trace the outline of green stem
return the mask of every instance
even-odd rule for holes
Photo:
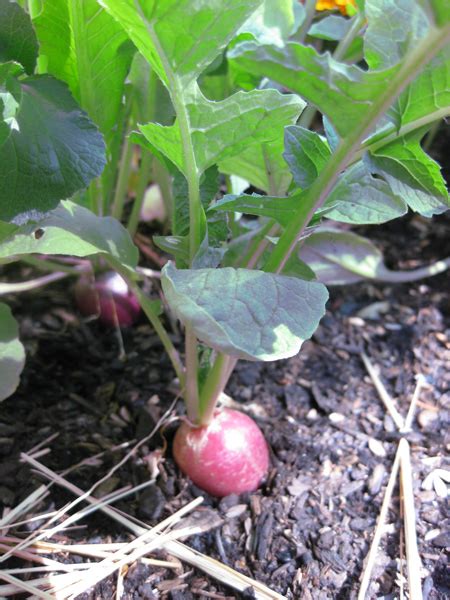
[[[113,200],[112,212],[112,216],[119,220],[122,218],[123,211],[127,195],[129,178],[130,174],[133,151],[134,146],[131,142],[128,133],[124,139],[119,166],[119,172]]]
[[[189,254],[191,265],[202,241],[202,218],[203,212],[200,195],[200,172],[197,166],[191,133],[188,110],[186,104],[186,96],[189,92],[184,82],[173,71],[153,27],[149,22],[138,5],[138,10],[147,26],[147,30],[159,55],[169,83],[168,87],[177,118],[183,152],[184,170],[188,185],[189,207]],[[185,352],[186,370],[185,399],[189,417],[193,422],[197,422],[199,403],[198,378],[198,353],[197,340],[191,328],[187,326],[185,332]]]
[[[199,424],[206,425],[211,422],[217,403],[218,398],[223,391],[229,377],[227,377],[229,361],[233,359],[227,355],[220,352],[217,356],[205,382],[201,390],[199,406]]]
[[[23,256],[19,259],[23,262],[40,270],[60,273],[61,272],[73,275],[80,275],[82,270],[80,268],[67,266],[63,264],[45,259],[35,256],[30,255],[28,256]]]
[[[11,294],[15,294],[34,290],[64,278],[68,277],[68,273],[60,272],[53,272],[43,276],[23,282],[13,283],[4,283],[0,282],[0,295]]]
[[[423,150],[428,153],[439,130],[441,126],[441,120],[437,120],[432,126],[427,135],[423,144]]]
[[[389,83],[384,92],[368,111],[366,119],[354,128],[347,138],[342,140],[334,153],[306,194],[298,211],[280,238],[264,268],[268,272],[280,272],[297,243],[297,241],[310,221],[315,211],[322,206],[340,174],[350,163],[354,155],[360,147],[361,143],[398,96],[412,80],[420,69],[424,67],[440,50],[447,42],[450,32],[450,26],[442,30],[435,30],[420,44],[410,54]]]
[[[127,228],[132,238],[136,232],[139,221],[142,206],[147,188],[150,178],[153,159],[152,155],[142,147],[141,162],[139,172],[139,177],[136,190],[136,195],[128,222]]]
[[[145,314],[154,328],[164,347],[167,353],[179,380],[181,390],[186,386],[184,368],[180,358],[179,354],[171,340],[156,311],[154,303],[142,292],[137,283],[132,280],[125,271],[121,271],[121,274],[127,282],[130,288],[136,296]]]
[[[200,417],[200,404],[198,382],[198,348],[197,339],[191,327],[186,324],[185,331],[185,360],[186,374],[185,393],[184,395],[186,406],[187,415],[190,421],[195,424],[201,424]]]
[[[242,268],[248,268],[248,265],[258,248],[262,240],[264,239],[271,229],[274,223],[274,222],[271,218],[260,230],[255,236],[251,243],[247,252],[242,259],[238,262],[238,266]]]
[[[406,124],[398,130],[392,126],[370,137],[361,144],[361,148],[355,152],[349,165],[359,161],[367,151],[374,152],[379,148],[422,127],[429,125],[437,121],[440,123],[441,120],[450,116],[450,107],[444,107]]]
[[[338,61],[342,60],[344,56],[348,49],[359,33],[365,21],[365,16],[363,11],[358,11],[353,20],[352,24],[344,37],[339,41],[333,54],[333,58]]]
[[[313,20],[316,13],[316,0],[306,0],[304,9],[305,11],[305,16],[304,20],[295,36],[296,42],[303,43],[308,33],[311,24]]]

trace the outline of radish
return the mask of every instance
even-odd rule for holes
[[[192,426],[185,422],[179,428],[174,438],[173,452],[175,460],[180,468],[198,487],[212,495],[220,497],[254,491],[259,485],[267,472],[269,464],[268,446],[261,431],[250,417],[236,410],[225,409],[215,412],[210,424],[198,427]]]
[[[112,327],[117,325],[121,327],[128,326],[134,323],[138,318],[140,311],[140,305],[135,295],[130,291],[126,282],[120,275],[115,272],[105,272],[99,276],[94,280],[88,276],[81,276],[75,287],[75,296],[78,308],[83,315],[88,316],[98,316],[99,320],[104,324]]]

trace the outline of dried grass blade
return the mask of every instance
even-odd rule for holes
[[[366,558],[357,600],[366,600],[367,591],[370,583],[371,575],[375,562],[378,548],[383,532],[383,527],[385,523],[389,507],[390,502],[397,478],[400,462],[400,446],[398,447],[394,461],[388,483],[386,487],[385,493],[381,507],[370,549]]]
[[[382,401],[393,420],[399,430],[402,430],[404,426],[404,422],[403,418],[396,408],[390,396],[380,378],[376,370],[365,353],[361,353],[361,357],[368,373]]]
[[[420,571],[421,573],[421,562],[418,549],[416,530],[416,520],[412,479],[412,470],[410,456],[410,448],[406,439],[401,439],[399,444],[400,460],[400,476],[402,495],[404,514],[404,526],[406,553],[409,593],[410,600],[423,600]]]
[[[31,507],[35,505],[48,495],[47,486],[42,485],[31,493],[30,495],[14,508],[4,517],[0,521],[0,529],[4,528],[12,522],[19,516],[27,512]]]
[[[402,433],[405,433],[411,430],[412,422],[421,391],[426,384],[426,381],[423,375],[419,374],[417,377],[416,386],[413,394],[408,412],[404,422],[404,426],[401,430]]]
[[[249,588],[254,590],[256,600],[286,600],[285,597],[275,592],[266,586],[238,572],[227,566],[196,551],[177,541],[164,543],[164,548],[169,554],[202,570],[223,583],[242,592]],[[136,524],[111,506],[102,506],[100,510],[131,531],[136,535],[141,535],[149,529]],[[49,475],[54,482],[77,495],[81,495],[85,492],[76,486],[29,457],[25,455],[24,460],[39,470]],[[85,500],[92,504],[99,503],[95,498],[89,497]]]
[[[14,585],[22,592],[28,592],[38,598],[42,598],[45,600],[54,600],[54,596],[51,595],[39,589],[28,582],[21,581],[21,580],[0,570],[0,578],[9,583]]]

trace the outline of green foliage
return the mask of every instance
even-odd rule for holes
[[[10,0],[0,0],[0,63],[14,61],[22,65],[28,74],[32,74],[35,68],[38,52],[38,46],[37,39],[29,18],[23,9],[17,4]]]
[[[62,198],[69,197],[80,189],[87,186],[92,179],[100,175],[105,163],[104,144],[97,128],[80,109],[70,94],[65,84],[47,75],[22,78],[7,78],[5,86],[6,92],[15,103],[15,114],[9,118],[10,134],[0,147],[0,219],[23,222],[55,207]]]
[[[222,51],[245,20],[260,5],[260,0],[211,0],[207,3],[188,0],[102,0],[101,3],[122,26],[130,38],[168,88],[171,89],[174,83],[172,79],[173,75],[179,77],[184,87],[196,80],[203,71]]]
[[[366,278],[399,281],[426,273],[400,274],[386,270],[381,253],[368,241],[352,233],[316,227],[329,218],[352,225],[382,223],[403,215],[410,208],[427,217],[445,211],[450,204],[439,166],[422,148],[421,140],[433,124],[450,115],[450,30],[447,0],[368,0],[358,3],[358,12],[350,21],[338,15],[318,16],[309,28],[301,4],[294,0],[59,0],[32,3],[33,25],[19,5],[0,0],[0,147],[0,260],[12,260],[29,253],[103,257],[130,280],[169,354],[186,395],[189,415],[194,418],[223,390],[231,362],[224,355],[251,360],[273,360],[294,355],[313,332],[323,314],[327,295],[324,283],[349,283]],[[122,226],[111,217],[98,217],[72,200],[81,202],[81,191],[100,175],[106,162],[107,168],[88,190],[91,209],[108,208],[116,180],[114,215],[120,216],[127,191],[144,190],[152,179],[156,179],[167,202],[170,224],[153,242],[176,259],[161,271],[165,303],[187,328],[186,371],[156,313],[134,283],[138,252]],[[149,153],[140,156],[144,169],[135,183],[136,142],[157,157],[152,169]],[[197,367],[199,347],[202,390],[211,390],[211,398],[199,400]],[[315,38],[323,39],[327,52],[320,52]],[[139,215],[139,191],[132,214]],[[321,117],[326,138],[319,131]]]
[[[33,75],[38,53],[37,39],[29,17],[19,5],[8,0],[0,0],[0,219],[21,223],[38,216],[55,207],[62,198],[69,197],[84,187],[102,172],[105,162],[104,142],[96,126],[79,107],[63,83],[47,75]],[[30,75],[25,77],[24,71]]]
[[[424,133],[420,131],[403,137],[371,153],[370,163],[374,170],[385,177],[394,193],[401,197],[409,206],[413,210],[427,217],[444,212],[450,207],[450,203],[447,190],[438,164],[423,151],[419,143]]]
[[[391,76],[392,71],[377,71],[367,72],[354,65],[345,65],[337,61],[329,54],[320,54],[312,47],[290,42],[283,48],[259,45],[255,42],[243,42],[231,50],[228,55],[230,60],[237,63],[239,67],[259,77],[268,77],[283,86],[296,93],[316,107],[331,120],[338,133],[343,136],[353,127],[355,120],[362,120],[373,105],[375,98],[385,90],[386,80]]]
[[[124,80],[128,72],[133,54],[135,50],[121,26],[94,0],[85,0],[78,2],[63,0],[53,0],[49,2],[42,2],[40,11],[33,20],[40,46],[40,60],[45,63],[48,73],[67,83],[73,96],[94,121],[105,137],[108,147],[112,144],[114,137],[120,137],[120,118],[122,106]]]
[[[366,279],[371,280],[395,283],[408,282],[435,275],[444,271],[450,266],[450,259],[439,261],[434,264],[410,271],[392,271],[385,266],[382,253],[376,246],[367,239],[350,231],[342,231],[329,228],[321,228],[306,239],[297,253],[300,257],[317,276],[318,280],[327,285],[343,285],[355,283]]]
[[[162,282],[164,293],[172,309],[181,321],[193,329],[198,338],[214,349],[239,358],[269,361],[293,356],[298,352],[304,340],[311,336],[324,312],[328,294],[325,287],[319,283],[302,281],[296,278],[243,269],[224,268],[219,269],[178,270],[169,262],[164,268]]]
[[[201,93],[198,87],[195,83],[191,88],[184,93],[191,140],[198,170],[200,174],[213,165],[239,154],[249,146],[271,141],[277,136],[280,126],[287,121],[292,121],[300,112],[303,105],[298,99],[292,96],[285,96],[274,90],[256,90],[249,92],[239,92],[227,99],[220,102],[209,102]],[[165,127],[152,123],[140,126],[141,131],[151,144],[167,157],[186,176],[188,167],[184,153],[180,125],[178,120],[172,127]]]
[[[0,260],[29,254],[68,255],[80,257],[103,256],[112,264],[132,271],[138,262],[138,253],[127,231],[113,217],[98,217],[88,210],[70,201],[62,201],[57,208],[38,221],[28,223],[16,229],[12,234],[1,241],[0,246]]]
[[[351,26],[352,22],[351,20],[332,14],[322,19],[316,23],[313,23],[308,32],[309,35],[320,39],[331,41],[339,41],[347,34]]]
[[[329,147],[327,143],[319,134],[297,126],[285,127],[285,151],[283,156],[289,166],[296,184],[302,188],[307,188],[313,183],[331,155]]]
[[[25,350],[19,339],[19,334],[17,322],[12,315],[11,311],[7,305],[0,303],[0,401],[5,399],[13,393],[19,384],[19,378],[25,363]]]
[[[368,21],[368,26],[364,38],[365,59],[371,69],[385,69],[398,63],[427,33],[429,26],[427,15],[418,2],[411,0],[399,0],[395,3],[390,0],[365,0],[365,11]]]
[[[387,182],[380,178],[375,178],[365,164],[359,162],[349,168],[346,172],[341,175],[328,197],[324,206],[331,208],[326,214],[327,218],[346,223],[357,224],[380,224],[404,215],[407,211],[407,206],[401,195],[396,195]]]

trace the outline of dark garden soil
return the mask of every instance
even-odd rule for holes
[[[359,353],[364,350],[378,367],[401,412],[406,414],[418,372],[425,375],[430,386],[422,393],[413,433],[408,436],[412,451],[419,545],[424,568],[425,598],[444,598],[449,591],[445,578],[445,548],[450,542],[445,526],[445,501],[433,491],[420,489],[425,476],[444,465],[445,431],[450,399],[450,315],[449,276],[445,274],[412,284],[395,285],[363,284],[332,290],[327,313],[312,341],[307,342],[298,358],[265,365],[241,362],[227,390],[241,409],[254,416],[265,433],[271,448],[272,466],[267,482],[254,494],[217,500],[206,496],[201,511],[219,527],[187,540],[192,547],[218,559],[291,598],[354,598],[399,437],[364,369]],[[106,449],[104,456],[93,465],[73,470],[68,478],[84,490],[100,479],[125,452],[109,452],[117,444],[146,436],[173,400],[172,370],[150,326],[143,321],[133,330],[123,331],[127,360],[120,360],[117,337],[94,322],[80,322],[64,281],[35,293],[8,298],[21,324],[21,335],[27,350],[27,364],[17,393],[2,404],[0,430],[0,497],[5,508],[17,505],[41,480],[17,459],[19,452],[30,449],[55,432],[60,434],[48,445],[51,452],[40,459],[53,470],[62,471]],[[373,239],[385,247],[389,266],[406,268],[450,254],[449,218],[439,217],[430,222],[414,216],[370,232]],[[116,506],[146,522],[154,525],[200,493],[176,470],[170,452],[170,441],[176,425],[171,423],[164,433],[169,444],[160,466],[157,484]],[[125,578],[125,598],[197,598],[201,589],[231,598],[239,595],[196,571],[184,579],[170,571],[136,564]],[[399,570],[401,521],[397,496],[389,516],[389,527],[378,554],[376,579],[370,597],[394,597]],[[96,515],[86,521],[86,526],[65,534],[71,541],[129,540],[128,533],[106,516]],[[149,469],[142,450],[108,480],[99,495],[128,484],[137,485],[150,477]],[[56,486],[39,510],[52,510],[73,498]],[[115,578],[102,583],[89,598],[114,598]],[[162,449],[162,439],[158,434],[146,444],[146,451]]]
[[[365,370],[359,354],[364,350],[379,370],[402,415],[407,413],[417,374],[424,374],[429,385],[421,394],[413,431],[407,437],[411,445],[420,556],[423,562],[424,599],[435,600],[448,597],[450,588],[445,576],[445,548],[450,546],[444,499],[433,490],[422,489],[423,479],[436,468],[445,468],[445,434],[450,402],[450,276],[445,274],[415,283],[395,285],[365,283],[331,291],[328,311],[313,339],[305,344],[300,355],[287,361],[266,364],[240,363],[226,391],[241,409],[256,418],[271,447],[271,471],[265,484],[253,494],[219,500],[207,496],[196,515],[216,527],[185,541],[188,545],[252,577],[291,599],[355,599],[365,557],[370,543],[399,438]],[[15,506],[43,481],[19,460],[19,455],[57,432],[41,461],[58,473],[103,451],[102,458],[73,470],[67,478],[84,490],[98,481],[127,451],[111,451],[117,444],[146,437],[174,400],[173,372],[158,340],[143,317],[138,326],[122,333],[127,358],[121,361],[116,335],[94,322],[82,322],[74,308],[67,280],[33,293],[6,298],[21,324],[21,337],[27,349],[27,362],[19,390],[0,407],[0,509]],[[450,254],[450,218],[443,216],[430,220],[409,216],[382,228],[365,228],[373,240],[384,249],[389,267],[412,268]],[[137,563],[125,574],[123,598],[253,598],[252,593],[240,595],[196,570],[188,575]],[[152,526],[201,493],[175,468],[169,448],[177,423],[171,422],[163,433],[168,444],[162,458],[156,484],[116,506]],[[398,486],[389,512],[388,527],[377,556],[375,578],[368,598],[398,598],[398,582],[403,554]],[[134,486],[150,478],[150,467],[144,453],[163,449],[163,438],[158,433],[96,492],[98,496],[130,484]],[[97,513],[85,521],[83,527],[66,532],[62,537],[72,542],[130,541],[130,534],[110,518]],[[56,485],[38,511],[50,511],[74,498]],[[84,598],[114,598],[116,577],[110,577]],[[11,280],[30,274],[9,268]],[[180,400],[174,410],[181,415],[183,408]],[[10,533],[28,534],[29,530],[21,528]],[[192,569],[184,563],[184,573]]]

